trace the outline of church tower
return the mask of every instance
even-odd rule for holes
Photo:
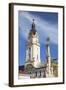
[[[52,77],[53,75],[53,67],[51,67],[51,61],[50,48],[50,44],[49,46],[50,41],[49,36],[46,41],[46,58],[47,62],[46,63],[46,77]]]
[[[26,47],[26,60],[25,65],[26,67],[30,65],[31,65],[36,68],[38,67],[41,61],[40,60],[40,46],[38,34],[36,30],[35,23],[34,24],[34,20],[33,18],[32,26],[28,36],[28,39]]]

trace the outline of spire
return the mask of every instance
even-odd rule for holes
[[[49,36],[46,40],[46,55],[47,61],[50,61],[50,56],[51,58],[50,53],[50,47],[49,42],[50,44],[50,40]]]
[[[46,56],[47,64],[46,62],[47,67],[46,72],[48,72],[47,75],[47,77],[49,77],[53,76],[53,68],[51,68],[51,61],[50,48],[50,44],[49,46],[50,42],[50,38],[48,37],[46,40]]]
[[[31,31],[31,33],[35,34],[36,32],[35,25],[34,21],[36,20],[33,19]]]

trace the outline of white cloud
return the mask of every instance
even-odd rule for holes
[[[22,36],[26,39],[27,39],[29,31],[31,27],[30,25],[32,24],[32,19],[35,19],[36,28],[39,35],[40,40],[41,44],[42,42],[43,44],[47,37],[50,37],[52,43],[53,43],[57,44],[58,42],[58,28],[57,24],[52,23],[52,24],[48,21],[44,20],[41,18],[35,15],[30,14],[32,13],[27,12],[23,12],[21,13],[20,14],[20,20],[19,24],[21,29],[20,28],[21,31],[20,32]],[[25,24],[25,22],[26,22],[26,23]]]

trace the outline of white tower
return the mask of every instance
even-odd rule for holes
[[[49,38],[47,38],[46,45],[46,58],[47,62],[46,65],[47,63],[46,67],[47,65],[46,70],[46,77],[52,77],[53,75],[53,68],[51,66],[51,58],[50,51],[49,40],[50,42]]]
[[[32,65],[32,66],[37,68],[39,66],[40,62],[40,47],[39,38],[35,27],[34,18],[33,21],[31,29],[29,33],[28,38],[26,49],[26,59],[25,66],[26,66],[29,65],[27,66],[31,65]]]

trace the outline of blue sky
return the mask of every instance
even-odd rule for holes
[[[58,58],[58,13],[46,12],[38,12],[24,11],[19,11],[18,14],[18,24],[19,36],[18,41],[19,39],[19,46],[18,44],[19,48],[18,46],[19,50],[19,65],[23,65],[25,62],[25,54],[26,44],[28,37],[27,39],[29,31],[31,30],[32,20],[35,19],[36,30],[38,33],[40,45],[40,49],[41,53],[40,51],[41,61],[44,63],[46,60],[46,50],[45,46],[46,42],[46,38],[49,37],[50,38],[50,42],[51,56],[52,59]]]

